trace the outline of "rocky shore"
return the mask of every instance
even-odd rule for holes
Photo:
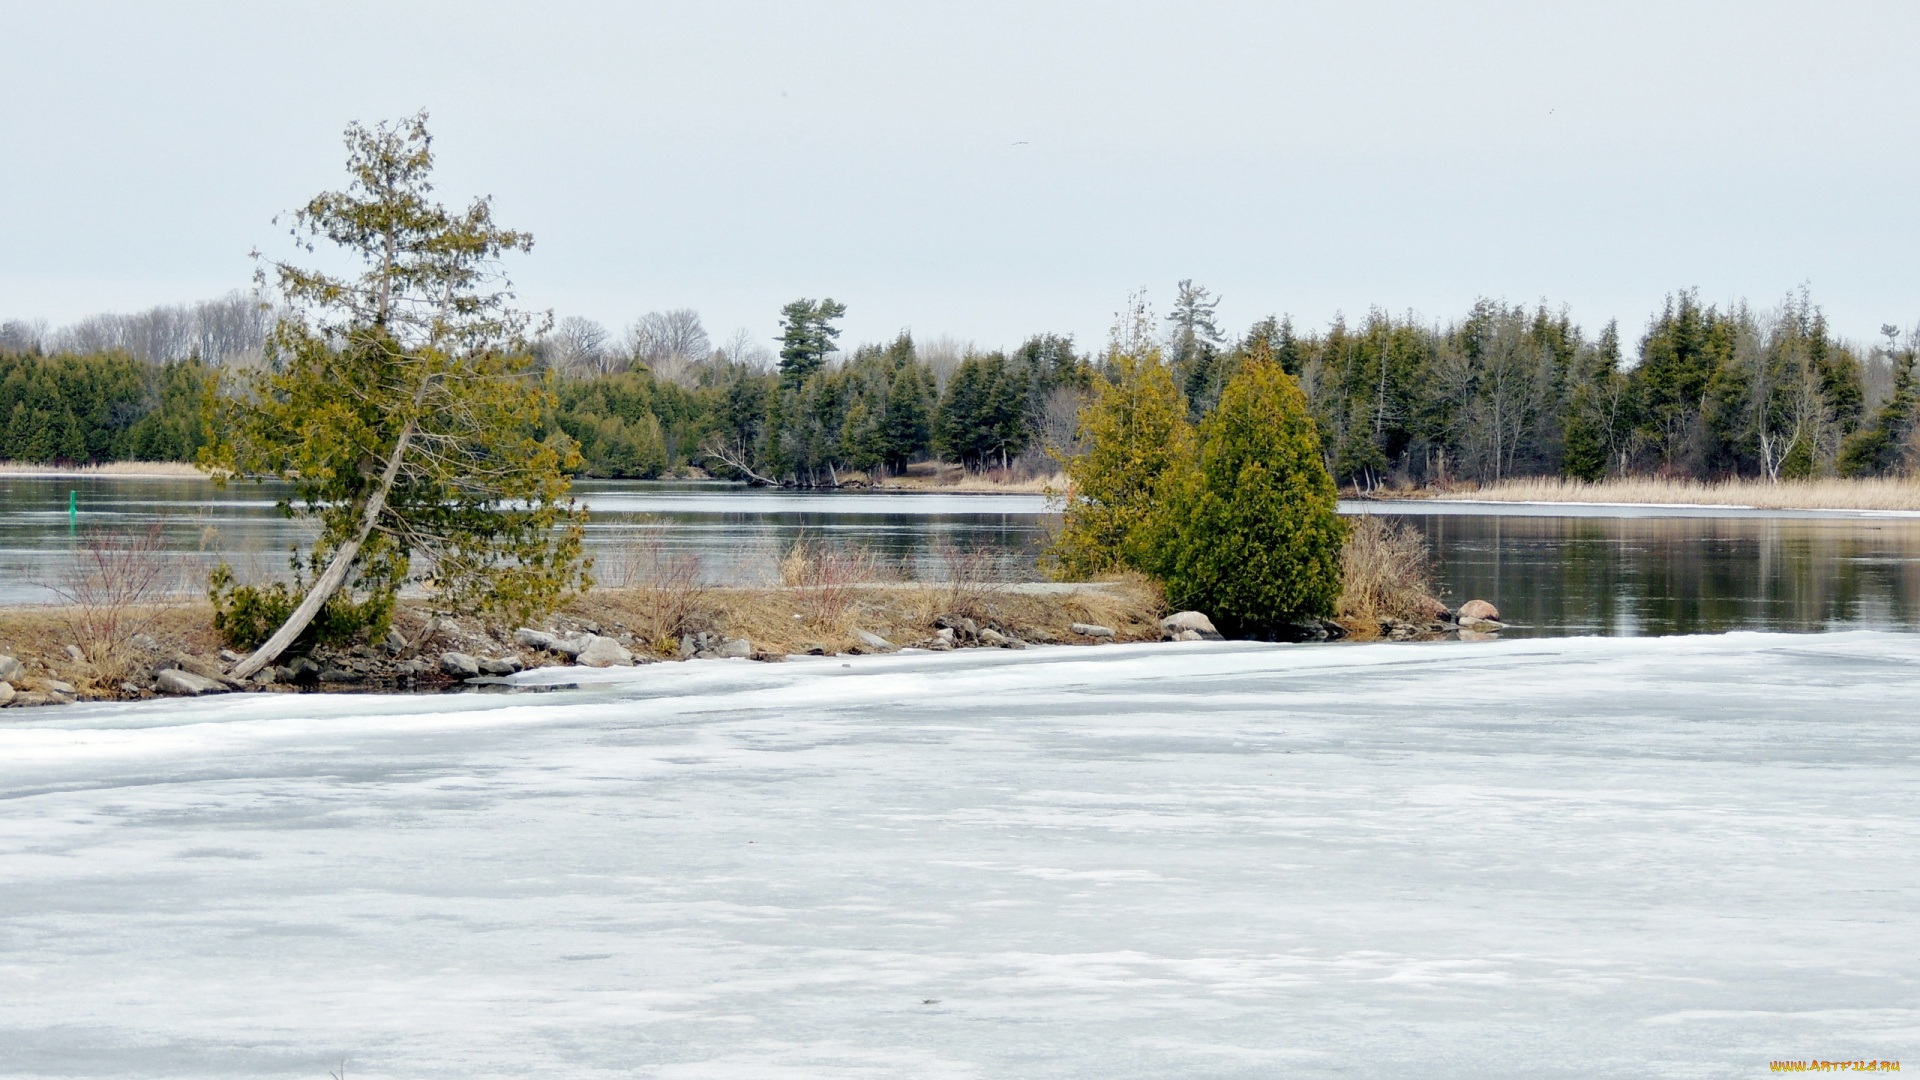
[[[517,671],[556,666],[602,667],[728,659],[775,663],[795,655],[845,655],[980,648],[1023,649],[1030,645],[1096,645],[1115,642],[1219,640],[1223,637],[1206,614],[1189,610],[1163,616],[1157,592],[1138,580],[1056,588],[1008,586],[964,595],[932,586],[894,586],[865,592],[831,620],[809,619],[819,599],[801,590],[734,590],[679,618],[683,632],[663,635],[652,616],[657,596],[601,594],[540,626],[494,626],[473,618],[404,609],[382,640],[335,647],[309,647],[241,681],[228,674],[244,656],[217,643],[199,620],[185,613],[165,638],[142,632],[118,644],[112,656],[94,657],[40,620],[40,648],[0,653],[0,707],[23,708],[84,700],[129,700],[239,692],[437,692],[503,685]],[[1475,599],[1452,611],[1435,599],[1418,620],[1312,621],[1285,628],[1277,637],[1291,641],[1483,639],[1503,628],[1494,605]],[[0,612],[0,642],[13,646],[23,636]]]

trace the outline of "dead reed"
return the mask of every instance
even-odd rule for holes
[[[1539,478],[1504,481],[1474,489],[1431,493],[1434,498],[1469,501],[1722,506],[1767,509],[1920,511],[1920,479],[1904,477],[1849,479],[1832,478],[1774,483],[1757,479],[1739,479],[1708,483],[1689,480],[1646,477],[1613,479],[1591,483],[1561,478]]]
[[[1351,531],[1342,554],[1343,591],[1337,606],[1340,618],[1364,621],[1381,619],[1424,620],[1432,587],[1431,555],[1425,537],[1413,526],[1374,515],[1358,515],[1349,519]]]

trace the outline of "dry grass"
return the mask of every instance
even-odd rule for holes
[[[93,465],[50,465],[4,461],[0,461],[0,475],[14,476],[85,477],[118,477],[205,478],[206,474],[192,464],[180,462],[150,462],[132,461],[110,462]]]
[[[943,568],[946,613],[978,620],[995,585],[1004,580],[999,552],[979,545],[967,546],[944,545],[937,551]]]
[[[1431,555],[1424,536],[1410,524],[1391,521],[1375,515],[1361,515],[1350,519],[1351,531],[1342,555],[1343,591],[1337,606],[1340,619],[1362,622],[1389,619],[1425,622],[1432,588]]]
[[[898,571],[869,548],[856,545],[824,543],[803,533],[795,541],[778,565],[780,585],[793,592],[799,607],[800,621],[815,631],[846,632],[859,589],[866,584],[898,579]]]
[[[76,644],[72,614],[65,607],[52,605],[34,605],[0,609],[0,653],[17,657],[25,665],[26,676],[16,684],[18,688],[35,691],[46,690],[45,680],[52,677],[76,685],[85,696],[121,697],[117,679],[111,679],[94,664],[77,662],[65,652],[65,645]],[[211,607],[203,601],[180,601],[127,610],[124,616],[145,626],[144,634],[153,639],[155,648],[132,650],[139,666],[157,666],[181,652],[211,656],[220,646],[211,626]]]
[[[620,595],[632,632],[645,647],[665,654],[674,650],[681,636],[698,630],[709,602],[710,586],[702,581],[699,558],[691,553],[675,553],[667,547],[664,526],[649,524],[622,536],[596,559],[595,570],[607,587]]]
[[[926,642],[934,636],[936,618],[963,614],[952,609],[953,592],[946,583],[867,582],[847,584],[836,619],[824,624],[811,616],[819,611],[802,587],[715,587],[708,591],[689,628],[750,640],[757,655],[803,653],[816,648],[832,654],[863,649],[855,631],[867,630],[902,646]],[[1041,643],[1071,639],[1068,628],[1074,621],[1112,626],[1119,641],[1160,640],[1159,618],[1165,611],[1159,590],[1145,578],[1128,576],[1112,581],[1041,593],[1011,584],[992,584],[970,592],[972,614],[964,616],[1024,640]],[[577,619],[592,619],[609,632],[633,627],[643,615],[632,591],[598,590],[569,607],[566,614]],[[656,655],[672,655],[673,649],[654,646]]]
[[[1772,483],[1760,480],[1734,480],[1712,483],[1648,477],[1611,480],[1590,483],[1560,478],[1515,479],[1474,489],[1457,487],[1447,491],[1426,490],[1410,496],[1465,501],[1724,506],[1770,509],[1920,511],[1920,478],[1825,479]]]
[[[1004,469],[970,470],[955,464],[930,462],[913,464],[905,475],[891,476],[878,486],[879,490],[910,492],[1029,494],[1055,494],[1065,491],[1066,479],[1064,473],[1045,476],[1021,476],[1014,470]]]

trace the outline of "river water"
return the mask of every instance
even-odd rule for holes
[[[1515,626],[1508,635],[1649,635],[1737,630],[1920,629],[1920,518],[1856,513],[1788,513],[1691,508],[1526,506],[1372,502],[1346,504],[1346,512],[1394,514],[1414,524],[1432,541],[1440,595],[1454,603],[1476,597],[1492,600]],[[988,551],[1008,578],[1033,578],[1054,517],[1040,496],[765,492],[724,484],[586,481],[575,488],[592,512],[587,543],[612,572],[644,553],[691,556],[709,580],[733,583],[772,580],[779,555],[799,539],[862,547],[902,574],[935,580],[946,574],[954,552]],[[273,486],[244,484],[223,491],[199,479],[0,477],[0,603],[46,602],[83,561],[90,535],[155,531],[175,562],[170,575],[182,590],[200,587],[207,567],[224,558],[245,578],[284,575],[288,547],[307,538],[302,526],[277,514]]]

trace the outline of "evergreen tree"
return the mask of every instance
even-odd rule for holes
[[[1250,358],[1224,392],[1219,405],[1198,428],[1198,457],[1177,464],[1163,476],[1164,508],[1152,525],[1155,537],[1151,568],[1164,583],[1169,605],[1206,612],[1225,632],[1264,635],[1302,619],[1331,615],[1340,593],[1341,552],[1347,529],[1337,512],[1337,492],[1319,453],[1319,438],[1303,392],[1264,350]]]
[[[203,451],[202,464],[220,476],[278,477],[293,487],[284,509],[316,519],[320,530],[304,566],[317,575],[279,629],[233,672],[247,678],[295,642],[324,608],[366,611],[376,635],[418,556],[436,584],[439,605],[526,618],[588,584],[581,549],[585,511],[570,501],[565,471],[574,457],[571,443],[555,446],[535,439],[540,420],[554,405],[545,381],[530,376],[526,317],[505,307],[510,295],[496,268],[500,255],[531,248],[530,236],[497,227],[485,198],[458,213],[430,201],[431,142],[424,112],[396,125],[347,129],[349,189],[317,196],[295,214],[296,234],[333,241],[363,263],[357,276],[336,276],[279,262],[270,265],[275,285],[290,307],[269,336],[270,367],[235,373],[231,386],[213,401],[216,441]],[[262,599],[216,585],[216,612]]]
[[[833,351],[840,330],[832,324],[846,313],[846,306],[829,298],[818,301],[803,299],[792,301],[782,308],[782,335],[780,339],[779,362],[783,380],[790,386],[798,385],[821,368],[827,355]]]
[[[1081,437],[1087,447],[1085,454],[1062,461],[1071,486],[1061,526],[1046,554],[1055,575],[1065,579],[1084,579],[1122,566],[1151,571],[1158,523],[1154,520],[1163,476],[1192,458],[1192,431],[1186,419],[1186,407],[1170,371],[1157,350],[1134,352],[1118,345],[1110,350],[1104,367],[1112,374],[1093,383],[1093,397],[1080,416]]]

